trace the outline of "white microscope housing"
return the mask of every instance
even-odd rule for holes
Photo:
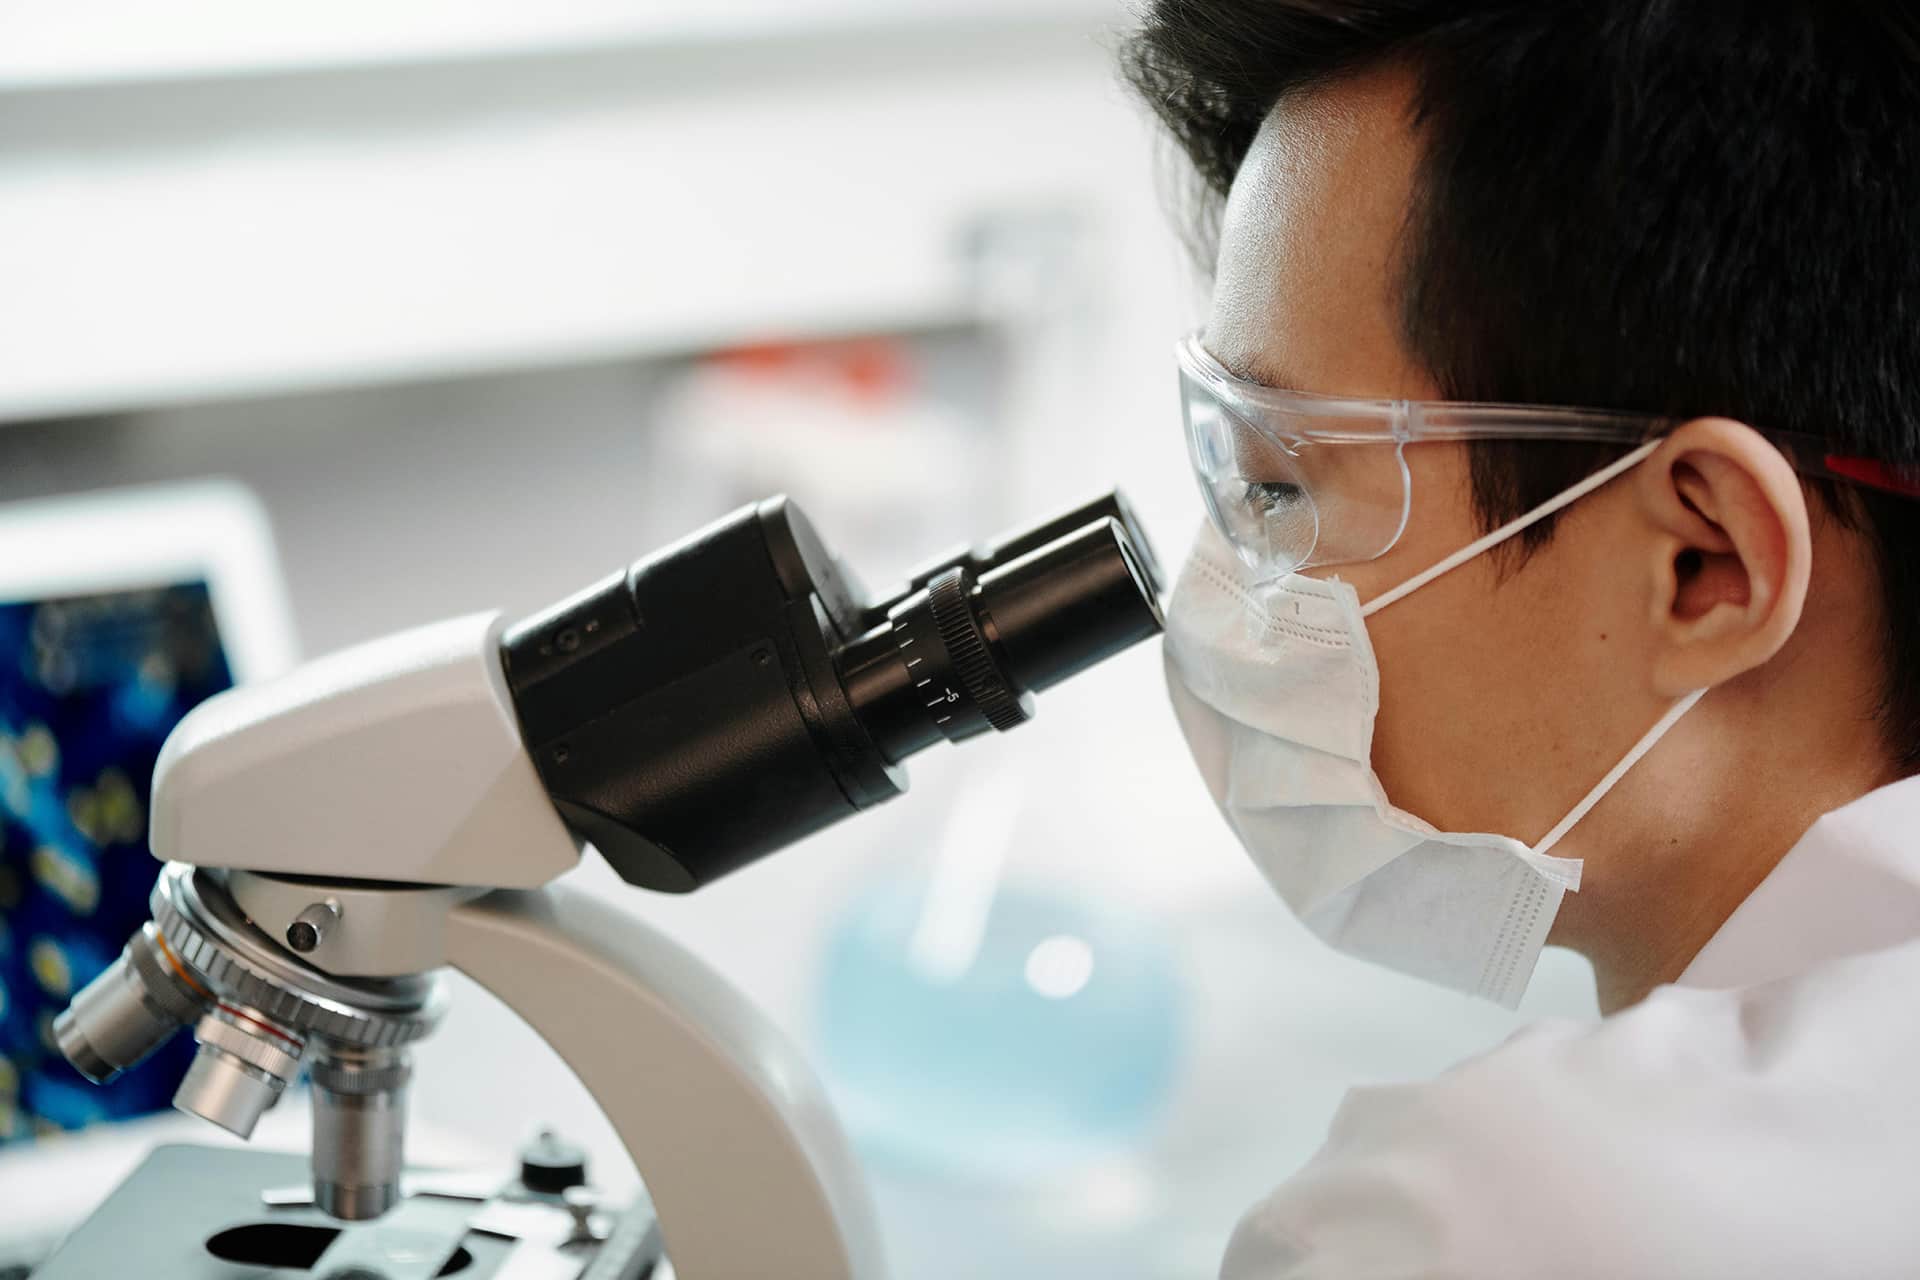
[[[404,1037],[431,1029],[437,996],[423,976],[451,964],[493,991],[549,1042],[589,1088],[637,1163],[679,1277],[873,1277],[882,1273],[867,1194],[819,1085],[802,1057],[757,1011],[697,959],[625,912],[550,881],[578,862],[580,846],[559,819],[520,743],[500,666],[500,618],[480,615],[419,628],[324,658],[275,681],[231,691],[190,712],[166,744],[155,773],[152,827],[155,853],[171,862],[156,893],[159,941],[210,997],[195,1012],[203,1043],[178,1104],[244,1134],[303,1062],[314,1073],[316,1192],[341,1217],[364,1217],[394,1204],[402,1165],[403,1088],[332,1095],[321,1083],[376,1070],[338,1063],[346,1049],[403,1051]],[[84,1041],[110,1022],[82,996],[60,1027],[71,1057],[101,1059]],[[384,1025],[391,1043],[357,1047],[331,1037],[357,1006],[360,1021]],[[370,1095],[390,1100],[377,1117],[336,1104]],[[405,1068],[392,1051],[376,1065],[390,1079]],[[121,1060],[139,1044],[103,1046]],[[341,1167],[341,1147],[360,1151]]]

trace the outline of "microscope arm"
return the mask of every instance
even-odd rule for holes
[[[501,890],[452,909],[444,933],[447,961],[496,994],[555,1049],[589,1090],[640,1167],[679,1280],[728,1280],[759,1276],[812,1280],[869,1280],[883,1272],[867,1191],[820,1086],[796,1049],[728,984],[689,953],[633,916],[564,885],[529,891]]]

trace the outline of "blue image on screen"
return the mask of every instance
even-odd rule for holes
[[[127,939],[149,919],[147,900],[160,868],[147,849],[147,802],[154,764],[165,736],[192,706],[233,683],[205,584],[187,584],[32,602],[0,602],[0,1144],[166,1108],[193,1052],[191,1037],[181,1036],[106,1086],[93,1086],[74,1071],[53,1045],[52,1022],[74,994],[116,958]]]

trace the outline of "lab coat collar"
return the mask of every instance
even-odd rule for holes
[[[1920,937],[1920,776],[1886,785],[1820,818],[1720,928],[1677,980],[1681,986],[1719,989],[1750,986],[1801,973],[1829,960],[1879,950]]]

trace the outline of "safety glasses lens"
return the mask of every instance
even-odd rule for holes
[[[1363,561],[1381,556],[1396,543],[1404,527],[1410,504],[1410,482],[1402,444],[1386,429],[1376,441],[1357,437],[1352,419],[1321,421],[1305,413],[1257,426],[1198,381],[1183,374],[1183,402],[1190,455],[1210,518],[1239,556],[1263,580],[1309,567]]]
[[[1210,518],[1245,563],[1263,577],[1284,575],[1307,563],[1319,538],[1319,517],[1312,491],[1288,448],[1268,438],[1215,402],[1188,398],[1188,436],[1191,457]]]

